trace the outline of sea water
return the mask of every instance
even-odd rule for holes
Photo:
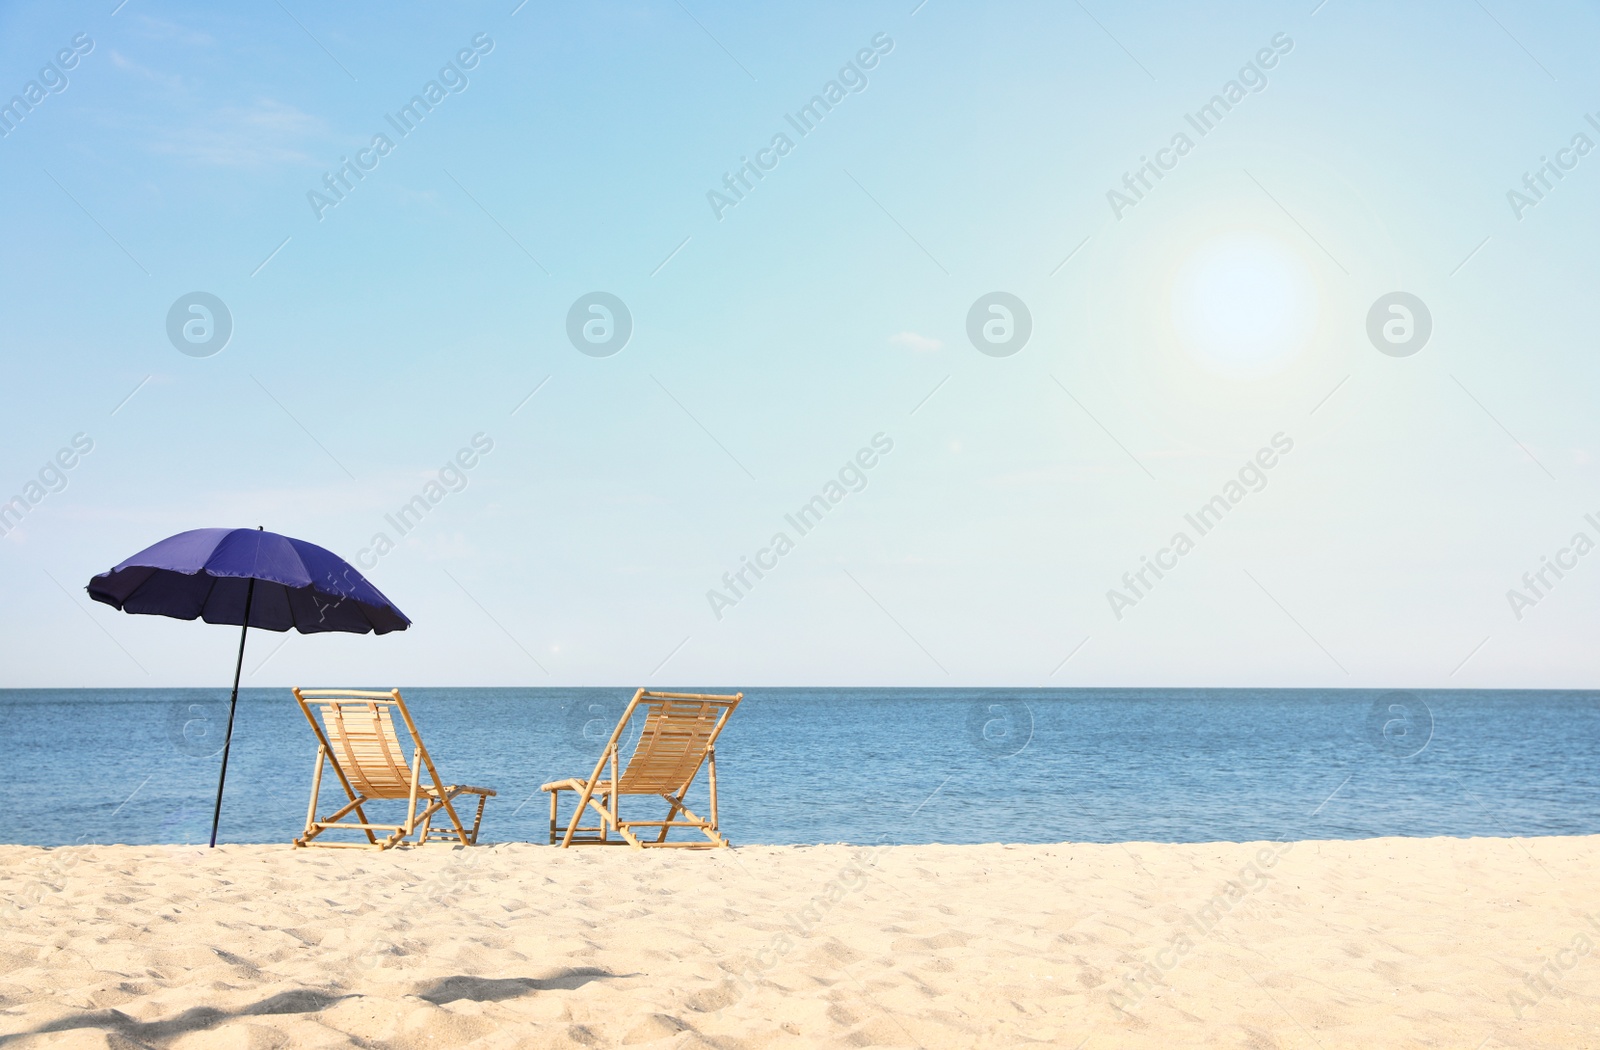
[[[722,829],[734,844],[1236,841],[1389,836],[1516,836],[1600,833],[1600,692],[1199,689],[751,689],[716,747]],[[0,841],[47,845],[77,843],[202,844],[209,836],[227,709],[226,690],[0,690],[0,754],[10,801]],[[546,841],[550,814],[541,782],[589,774],[632,689],[416,688],[403,692],[443,779],[495,789],[483,823],[483,841]],[[228,769],[219,842],[287,843],[303,829],[317,741],[287,688],[242,691]],[[656,799],[626,800],[637,817],[658,820]],[[343,795],[331,773],[322,782],[325,809]],[[706,815],[704,772],[691,793],[691,807]]]

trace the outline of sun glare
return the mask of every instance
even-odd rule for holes
[[[1278,372],[1289,366],[1309,340],[1317,319],[1317,294],[1309,267],[1296,251],[1273,236],[1251,231],[1218,235],[1201,244],[1182,264],[1173,283],[1171,306],[1172,326],[1186,352],[1208,369],[1236,378],[1258,378]]]

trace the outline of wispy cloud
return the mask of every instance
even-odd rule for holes
[[[221,103],[217,92],[190,68],[183,74],[148,65],[119,50],[109,48],[109,61],[114,70],[126,79],[124,93],[134,101],[128,118],[118,122],[127,132],[142,140],[149,153],[179,158],[207,167],[256,168],[282,164],[317,167],[333,137],[322,119],[270,97]],[[202,43],[199,36],[184,37],[186,43]]]
[[[148,15],[140,14],[134,20],[140,35],[148,39],[174,41],[192,46],[205,47],[214,46],[215,40],[210,34]]]
[[[941,340],[910,331],[903,331],[890,336],[888,341],[894,345],[908,348],[917,352],[932,352],[940,349],[944,346]]]
[[[113,49],[109,52],[112,65],[118,70],[128,73],[172,91],[180,91],[184,85],[180,75],[162,73],[140,64]]]
[[[245,168],[284,163],[319,165],[318,161],[307,148],[309,143],[328,138],[327,128],[321,120],[294,107],[271,99],[261,99],[247,106],[224,106],[195,114],[187,127],[166,129],[153,139],[152,152],[174,155],[203,164],[224,167]]]

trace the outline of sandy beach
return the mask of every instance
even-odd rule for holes
[[[6,936],[0,952],[0,1040],[8,1047],[543,1047],[1037,1046],[1076,1047],[1600,1047],[1600,837],[1520,839],[1388,839],[1298,843],[748,848],[702,852],[563,851],[526,844],[397,852],[295,851],[284,846],[0,848]]]

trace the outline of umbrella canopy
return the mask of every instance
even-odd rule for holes
[[[170,536],[89,581],[89,597],[129,613],[158,615],[283,632],[293,628],[301,633],[341,632],[382,634],[407,628],[411,621],[355,569],[335,554],[313,543],[255,529],[198,529]],[[249,623],[244,622],[247,603],[250,610]]]
[[[282,633],[292,628],[306,634],[332,632],[383,634],[406,629],[412,622],[350,564],[322,547],[259,529],[194,529],[160,541],[92,579],[86,588],[91,598],[126,612],[242,626],[221,765],[210,843],[215,847],[247,634],[250,626]]]

